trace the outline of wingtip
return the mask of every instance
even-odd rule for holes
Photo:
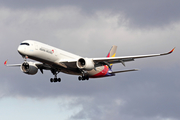
[[[7,65],[7,61],[8,61],[7,59],[4,63],[4,65]]]
[[[175,50],[175,46],[174,48],[168,53],[171,53]]]

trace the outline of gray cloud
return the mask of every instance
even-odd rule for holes
[[[177,22],[180,18],[179,12],[180,8],[179,9],[180,2],[177,0],[170,1],[166,0],[146,1],[141,0],[135,1],[132,0],[128,1],[120,0],[122,1],[116,0],[111,1],[107,0],[99,0],[95,1],[83,0],[70,1],[64,0],[51,0],[53,1],[45,0],[38,0],[40,1],[30,0],[32,1],[17,0],[15,1],[7,0],[5,1],[0,1],[1,6],[6,6],[11,8],[20,9],[38,9],[54,7],[71,6],[75,6],[79,8],[84,12],[90,14],[88,13],[93,13],[97,11],[111,11],[113,15],[114,14],[123,14],[130,22],[130,26],[138,27],[145,27],[152,28],[150,27],[160,26],[160,27],[164,26],[173,22]]]
[[[120,74],[115,77],[110,78],[98,79],[91,79],[90,81],[78,82],[77,77],[60,74],[63,79],[62,83],[58,84],[51,84],[48,79],[51,75],[46,72],[45,75],[28,76],[23,74],[19,72],[11,73],[11,77],[5,80],[6,82],[1,80],[1,85],[6,86],[7,91],[3,91],[4,93],[4,97],[9,96],[20,97],[28,97],[41,99],[62,97],[67,96],[78,98],[68,105],[70,110],[71,109],[77,106],[82,106],[82,110],[77,113],[70,118],[75,119],[87,119],[87,118],[96,120],[100,119],[104,120],[111,118],[112,120],[116,120],[117,118],[130,120],[131,118],[142,120],[146,118],[153,119],[157,117],[166,118],[174,118],[179,119],[179,99],[180,101],[179,92],[179,75],[177,69],[173,67],[169,70],[153,69],[147,69],[134,73]]]
[[[9,57],[9,63],[19,63],[24,61],[17,52],[17,48],[20,42],[26,39],[35,39],[57,47],[83,56],[92,57],[101,57],[106,55],[112,43],[118,45],[118,50],[117,55],[128,55],[164,52],[174,46],[178,47],[172,55],[162,57],[140,60],[135,61],[131,63],[127,63],[125,68],[120,64],[114,65],[114,70],[133,68],[138,68],[143,69],[137,72],[118,74],[115,77],[99,79],[93,79],[89,81],[80,82],[77,80],[77,76],[71,76],[61,73],[59,75],[62,79],[62,83],[52,84],[49,82],[49,78],[54,76],[46,70],[43,76],[40,72],[34,76],[29,76],[22,73],[19,68],[7,68],[1,64],[0,75],[0,92],[1,98],[12,97],[32,98],[41,99],[67,97],[75,98],[74,102],[68,103],[69,107],[73,106],[75,108],[80,106],[83,108],[78,113],[73,115],[70,119],[85,119],[87,118],[95,120],[108,119],[116,120],[116,118],[130,120],[134,119],[141,120],[160,120],[169,118],[170,119],[175,120],[180,118],[178,105],[180,100],[179,95],[179,66],[179,34],[180,26],[178,22],[167,26],[162,29],[157,28],[140,30],[142,29],[136,29],[126,26],[126,20],[122,26],[118,26],[118,18],[124,19],[124,16],[120,16],[106,12],[99,11],[89,15],[83,13],[79,7],[65,6],[67,7],[40,9],[25,9],[24,11],[17,9],[1,8],[0,21],[0,27],[4,29],[0,29],[1,56],[0,63],[3,63]]]
[[[163,72],[158,72],[158,76],[161,78],[157,80],[156,75],[156,71],[150,73],[146,72],[140,73],[142,74],[151,75],[151,77],[142,79],[142,78],[135,77],[137,78],[131,77],[133,76],[127,78],[127,76],[120,81],[116,81],[116,85],[112,83],[111,84],[110,86],[106,87],[106,89],[101,88],[97,91],[101,90],[105,92],[99,92],[102,94],[95,94],[95,99],[89,101],[87,100],[81,101],[83,100],[78,100],[76,104],[80,105],[79,104],[83,106],[83,108],[79,113],[74,116],[72,116],[72,118],[77,119],[85,119],[90,118],[95,120],[102,119],[102,120],[111,119],[115,120],[118,119],[116,118],[129,120],[133,118],[134,119],[145,120],[143,119],[152,120],[156,119],[159,120],[165,118],[170,118],[173,120],[178,119],[180,116],[174,111],[179,111],[179,96],[175,96],[178,94],[179,90],[178,86],[174,86],[174,84],[179,84],[179,83],[178,79],[164,78],[164,74],[168,74]],[[119,101],[122,101],[122,104],[119,104],[115,101],[121,98]],[[176,74],[170,73],[168,73],[174,75]],[[133,79],[137,80],[133,82]],[[174,90],[178,91],[174,93]],[[175,77],[178,78],[178,76]]]

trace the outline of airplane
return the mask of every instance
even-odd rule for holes
[[[129,56],[115,57],[117,48],[117,46],[113,45],[106,57],[98,58],[92,58],[82,57],[60,49],[34,40],[26,40],[19,44],[18,50],[19,54],[24,58],[24,62],[21,64],[7,64],[7,59],[4,63],[4,65],[11,67],[20,67],[21,71],[26,74],[30,75],[34,75],[38,72],[38,68],[40,70],[43,75],[43,70],[50,70],[54,76],[54,78],[50,78],[50,82],[61,82],[61,78],[57,78],[57,74],[60,72],[73,75],[79,75],[78,79],[81,80],[89,80],[89,78],[98,78],[111,76],[115,76],[116,73],[128,72],[133,71],[137,71],[137,69],[124,70],[120,71],[113,71],[112,69],[112,65],[116,63],[122,63],[123,66],[125,66],[125,62],[134,61],[135,59],[160,56],[171,54],[174,50],[176,48],[173,48],[170,52],[159,54],[137,55],[133,56]],[[28,62],[27,59],[29,58],[39,62]]]

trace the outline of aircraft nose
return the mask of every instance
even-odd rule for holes
[[[24,50],[25,49],[21,46],[18,47],[18,52],[21,54],[23,54]]]

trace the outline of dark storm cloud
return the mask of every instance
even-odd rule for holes
[[[83,12],[88,13],[93,13],[97,11],[99,11],[108,10],[112,12],[112,14],[122,14],[128,19],[130,23],[129,24],[135,27],[148,27],[163,26],[167,24],[169,24],[173,22],[177,22],[180,18],[180,12],[179,14],[180,9],[179,4],[180,6],[180,1],[176,0],[170,0],[172,1],[166,0],[155,0],[151,1],[137,0],[136,1],[132,0],[124,1],[126,0],[112,0],[114,1],[106,0],[99,0],[95,1],[83,0],[70,1],[64,0],[50,0],[52,1],[46,0],[37,0],[39,1],[33,0],[30,1],[20,0],[13,1],[9,0],[5,0],[7,1],[1,0],[3,1],[0,1],[1,6],[6,6],[12,8],[19,9],[23,9],[32,8],[39,9],[51,7],[59,7],[71,5],[69,6],[75,6],[81,8]]]

